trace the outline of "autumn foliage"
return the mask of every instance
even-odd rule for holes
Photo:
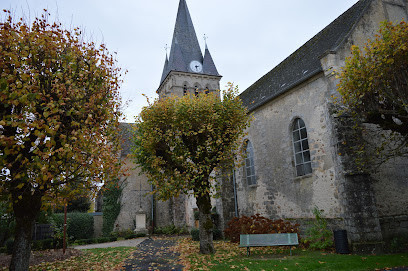
[[[396,25],[388,22],[383,23],[379,33],[373,41],[369,41],[363,49],[356,46],[352,46],[352,56],[346,59],[346,64],[339,75],[340,79],[338,89],[342,97],[342,102],[351,113],[355,116],[361,118],[365,121],[377,124],[383,129],[399,133],[408,139],[408,24],[403,21]]]
[[[84,42],[80,29],[66,30],[58,23],[48,23],[49,15],[45,10],[41,18],[36,18],[31,25],[22,20],[14,21],[9,11],[4,11],[6,16],[5,21],[0,22],[0,182],[0,193],[9,198],[12,204],[17,223],[16,230],[15,251],[10,270],[27,270],[31,235],[31,227],[42,205],[52,199],[71,198],[97,188],[99,183],[109,178],[108,173],[113,175],[118,171],[117,148],[118,144],[117,129],[121,115],[119,108],[120,100],[118,89],[121,81],[120,69],[115,66],[116,62],[104,45],[98,46],[91,42]]]
[[[135,160],[154,187],[154,192],[159,199],[165,200],[187,193],[193,194],[196,199],[200,215],[200,248],[203,253],[213,253],[212,234],[213,224],[211,218],[211,195],[217,184],[215,176],[216,171],[229,166],[232,167],[234,162],[234,153],[239,147],[239,139],[244,134],[244,130],[248,127],[250,118],[246,109],[236,94],[237,90],[231,84],[229,89],[223,92],[220,97],[219,92],[203,93],[197,96],[170,97],[158,100],[143,109],[137,121],[137,128],[134,138],[135,147],[133,152]]]
[[[257,215],[249,216],[235,217],[228,222],[228,227],[224,230],[225,235],[231,242],[238,243],[240,242],[240,234],[261,234],[284,233],[299,233],[299,224],[292,225],[289,221],[285,221],[281,219],[276,220],[272,220],[264,217],[259,214],[255,214]]]

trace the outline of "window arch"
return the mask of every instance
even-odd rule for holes
[[[188,93],[188,83],[186,82],[184,82],[183,87],[183,95],[187,95]]]
[[[196,83],[194,85],[194,91],[195,97],[196,95],[197,97],[200,92],[200,88],[201,88],[200,84]]]
[[[209,84],[207,84],[205,88],[205,94],[209,94],[211,88]]]
[[[245,152],[245,175],[247,182],[248,186],[257,184],[256,183],[256,179],[254,161],[254,153],[252,145],[250,141],[248,141],[250,140],[246,141]]]
[[[311,157],[309,148],[307,131],[305,123],[302,119],[298,118],[294,120],[292,131],[293,143],[294,151],[294,155],[296,171],[296,176],[303,176],[312,173],[311,161]]]

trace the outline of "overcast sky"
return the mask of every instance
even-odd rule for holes
[[[221,83],[221,89],[229,82],[234,82],[242,92],[354,4],[358,0],[288,0],[284,1],[266,0],[186,0],[201,47],[204,49],[203,35],[208,36],[207,43],[219,73],[223,76]],[[0,0],[0,9],[10,9],[19,17],[23,14],[32,19],[40,14],[44,7],[67,28],[79,26],[84,29],[87,37],[98,43],[104,42],[111,51],[117,52],[119,66],[128,71],[121,89],[123,101],[131,101],[128,107],[124,109],[128,122],[132,122],[146,102],[142,94],[155,98],[165,59],[165,44],[171,45],[172,38],[179,0],[9,0]]]

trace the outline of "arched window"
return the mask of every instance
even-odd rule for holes
[[[250,141],[247,141],[246,143],[245,156],[245,174],[248,186],[249,185],[255,185],[256,183],[256,179],[254,163],[254,153],[252,145]]]
[[[183,95],[187,95],[187,86],[188,85],[184,84],[183,89]]]
[[[305,124],[303,120],[298,117],[294,122],[292,132],[294,149],[294,153],[296,172],[297,176],[303,176],[312,173],[311,158],[308,141],[307,130]]]
[[[209,94],[210,90],[209,92],[210,89],[210,87],[208,84],[205,88],[205,94]]]
[[[201,87],[199,83],[195,83],[194,86],[194,92],[195,96],[198,96],[199,92],[200,94],[200,89]]]

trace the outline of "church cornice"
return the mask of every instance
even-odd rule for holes
[[[222,78],[222,76],[220,75],[214,75],[202,73],[195,73],[180,71],[170,71],[163,81],[162,82],[159,87],[156,91],[156,93],[159,93],[162,87],[167,84],[167,83],[170,79],[170,77],[174,75],[177,76],[185,76],[193,78],[202,79],[216,79],[218,80]]]

